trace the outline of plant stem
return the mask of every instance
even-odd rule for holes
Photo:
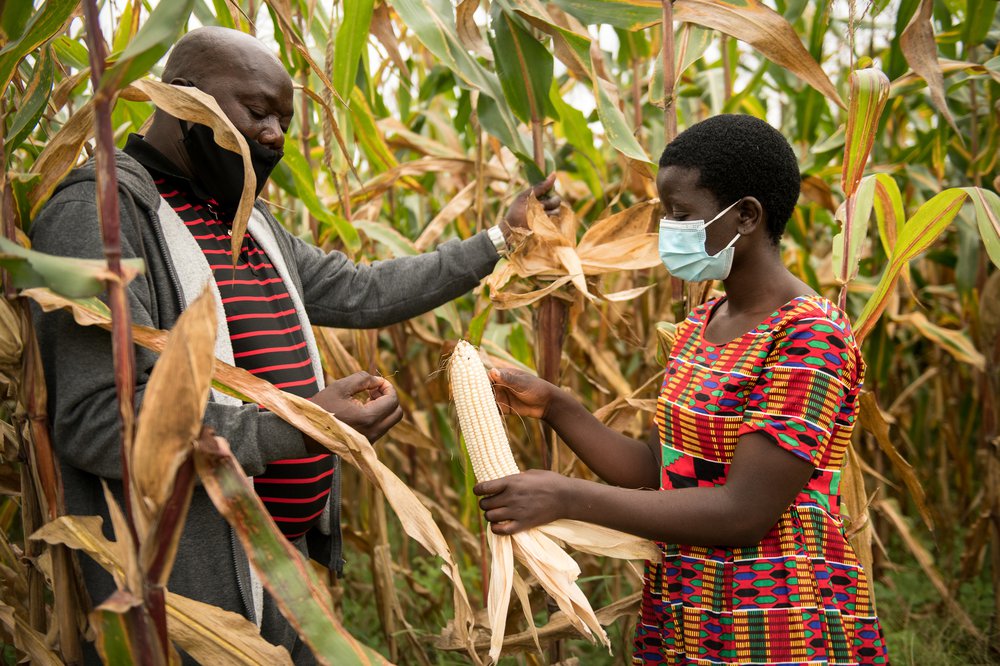
[[[676,74],[672,0],[662,0],[662,43],[661,56],[663,60],[664,92],[664,139],[667,144],[677,135],[677,119],[674,94],[676,83]]]
[[[130,556],[138,558],[139,543],[132,514],[129,461],[135,431],[135,392],[134,349],[131,332],[131,321],[122,266],[118,191],[111,112],[116,91],[104,88],[101,81],[105,66],[106,53],[96,0],[87,0],[83,3],[95,109],[95,148],[97,207],[105,256],[109,270],[115,278],[108,280],[108,303],[112,319],[112,345],[116,387],[121,423],[122,453],[122,485],[128,526],[136,551]],[[164,657],[169,649],[164,596],[144,580],[143,596],[154,625]],[[140,630],[135,638],[141,663],[158,663],[152,636]]]

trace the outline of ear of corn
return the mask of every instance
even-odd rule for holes
[[[475,347],[462,339],[456,346],[449,365],[449,374],[461,431],[469,454],[477,481],[481,482],[519,473],[519,469],[513,457],[500,412],[485,368]]]
[[[627,559],[659,558],[659,551],[652,542],[614,530],[576,521],[556,521],[550,524],[520,532],[511,536],[488,533],[488,541],[493,556],[487,615],[492,633],[489,654],[494,663],[498,660],[503,644],[508,604],[513,586],[524,608],[529,624],[534,632],[526,591],[514,584],[518,579],[513,563],[515,558],[521,562],[559,606],[570,623],[583,635],[601,640],[610,649],[608,637],[585,596],[576,583],[581,571],[577,564],[558,544],[557,540],[591,553]],[[477,350],[465,340],[458,342],[448,365],[452,393],[461,430],[476,478],[480,482],[520,473],[514,459],[487,373]]]

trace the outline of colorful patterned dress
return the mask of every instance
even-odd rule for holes
[[[867,577],[846,538],[840,516],[839,486],[842,463],[856,417],[858,394],[865,368],[845,315],[824,298],[803,295],[788,302],[751,331],[721,346],[704,341],[703,331],[718,299],[693,310],[681,325],[666,370],[655,419],[662,445],[661,489],[723,485],[740,435],[761,431],[783,448],[815,465],[813,476],[764,539],[754,547],[701,547],[661,544],[662,562],[647,562],[643,598],[636,630],[633,659],[635,664],[780,664],[835,665],[888,663],[882,633],[871,602]]]

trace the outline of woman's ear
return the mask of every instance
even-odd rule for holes
[[[738,230],[742,235],[748,235],[752,233],[759,227],[765,227],[764,212],[761,203],[754,197],[743,197],[737,207],[740,218]]]

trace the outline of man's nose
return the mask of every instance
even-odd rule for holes
[[[265,121],[265,125],[257,137],[258,142],[273,150],[282,150],[285,139],[285,135],[277,118],[273,116],[269,116]]]

